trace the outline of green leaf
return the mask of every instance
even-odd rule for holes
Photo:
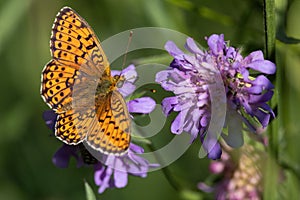
[[[288,23],[293,23],[293,20],[288,19],[288,16],[291,15],[286,13],[290,12],[288,8],[293,6],[289,5],[291,6],[287,5],[289,4],[287,0],[281,0],[276,2],[276,14],[277,12],[276,20],[278,24],[277,27],[278,27],[277,30],[276,38],[283,43],[288,44],[298,44],[300,43],[300,39],[288,36],[287,32],[290,33],[289,29],[287,27],[289,26]]]
[[[295,38],[287,36],[285,32],[284,33],[283,29],[280,28],[277,34],[277,39],[282,42],[288,44],[298,44],[300,43],[300,39]]]
[[[86,199],[89,200],[96,200],[96,197],[90,185],[85,181],[84,180],[86,195]]]

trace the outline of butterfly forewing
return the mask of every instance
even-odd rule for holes
[[[65,7],[58,14],[55,20],[52,30],[52,34],[50,42],[50,46],[53,58],[76,68],[79,66],[80,70],[89,75],[95,77],[101,77],[104,70],[109,69],[109,64],[103,50],[97,37],[92,29],[85,20],[81,17],[74,11],[71,8]]]
[[[52,109],[57,110],[61,109],[63,106],[68,104],[72,101],[71,94],[72,90],[72,86],[74,83],[74,78],[77,74],[77,70],[68,66],[60,64],[55,60],[51,60],[46,66],[43,71],[42,76],[41,94],[44,100]]]
[[[72,88],[76,81],[68,79],[70,76],[74,79],[79,79],[78,75],[80,74],[90,80],[96,80],[103,75],[104,72],[110,75],[109,64],[107,59],[100,45],[99,41],[90,27],[76,12],[65,6],[58,14],[53,25],[50,45],[51,53],[53,60],[46,65],[42,73],[42,82],[41,93],[46,103],[53,109],[62,108],[65,104],[70,102],[70,98],[66,101],[60,101],[60,95],[54,96],[45,92],[46,84],[47,82],[52,83],[49,79],[53,79],[53,72],[60,72],[54,81],[60,82],[62,84],[66,87]],[[56,90],[56,86],[46,92],[51,92],[56,93],[60,92],[60,89],[65,87],[57,87],[61,88]],[[66,96],[68,97],[72,97],[72,90],[64,92],[62,97]],[[85,84],[80,80],[81,84]]]

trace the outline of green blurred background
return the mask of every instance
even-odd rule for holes
[[[225,1],[217,0],[128,0],[79,0],[75,1],[65,0],[0,0],[0,58],[1,62],[0,85],[1,90],[0,111],[0,199],[40,199],[49,200],[72,199],[85,199],[84,180],[88,181],[96,193],[97,189],[93,181],[93,170],[89,168],[77,168],[73,159],[68,169],[59,169],[52,164],[51,159],[56,150],[61,146],[61,142],[52,137],[41,116],[44,110],[48,109],[39,94],[41,72],[44,66],[50,59],[49,44],[51,27],[58,11],[64,6],[70,6],[80,14],[94,29],[100,40],[104,40],[110,36],[129,29],[141,27],[162,27],[177,30],[190,36],[200,43],[205,46],[204,37],[214,33],[225,33],[225,40],[230,40],[232,45],[243,48],[245,54],[251,51],[264,48],[263,6],[262,0],[229,0]],[[299,150],[297,146],[300,141],[299,105],[300,99],[300,44],[287,45],[277,40],[277,65],[281,68],[282,78],[281,108],[283,112],[279,115],[284,125],[280,131],[280,156],[295,169],[299,169]],[[161,171],[151,172],[146,179],[130,177],[128,186],[123,189],[108,190],[102,195],[97,195],[97,199],[182,199],[169,184]],[[196,184],[207,176],[208,160],[198,160],[197,155],[199,144],[193,144],[186,154],[169,167],[172,173],[186,180],[192,189],[196,189]],[[277,19],[289,36],[300,38],[300,1],[283,1],[277,0],[276,5]],[[288,185],[285,192],[299,195],[299,183],[295,174],[287,172]],[[143,60],[143,53],[139,53],[139,59]]]

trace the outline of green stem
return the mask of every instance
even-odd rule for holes
[[[275,46],[276,32],[275,11],[275,0],[264,0],[264,19],[265,39],[265,48],[266,58],[271,61],[275,63]],[[275,159],[276,160],[278,160],[278,147],[279,139],[278,129],[276,130],[275,131],[274,127],[270,126],[269,133],[269,143],[270,151]]]
[[[275,61],[275,38],[276,34],[275,9],[275,0],[264,0],[264,24],[265,34],[265,38],[266,46],[265,44],[266,51],[266,55],[269,60],[274,61]]]
[[[278,167],[278,160],[279,156],[278,153],[279,136],[278,121],[273,121],[272,125],[268,127],[269,140],[269,144],[268,148],[269,152],[269,158],[266,164],[264,182],[264,193],[263,195],[264,199],[276,199],[277,195],[276,191],[277,187],[279,170]],[[263,0],[264,4],[264,18],[265,40],[265,54],[267,59],[275,63],[275,41],[276,33],[275,10],[275,0]],[[273,100],[270,106],[275,107]],[[277,86],[281,83],[277,82]],[[270,77],[273,78],[275,77]]]

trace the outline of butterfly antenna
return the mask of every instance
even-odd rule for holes
[[[124,69],[126,62],[127,55],[131,41],[132,41],[133,31],[130,31],[129,36],[128,42],[127,45],[124,57],[122,67],[122,71]]]

